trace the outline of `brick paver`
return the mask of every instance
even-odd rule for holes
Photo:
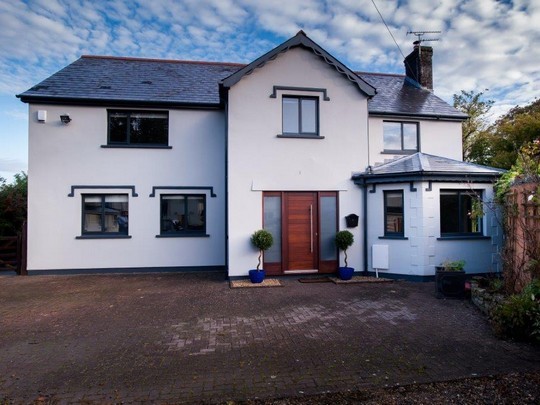
[[[468,301],[435,299],[432,283],[397,283],[337,285],[332,283],[301,284],[294,278],[283,279],[284,288],[230,289],[222,274],[161,274],[157,275],[121,275],[0,277],[0,400],[22,403],[34,401],[102,403],[129,402],[223,402],[230,400],[292,396],[421,382],[521,371],[540,370],[540,349],[526,345],[502,341],[493,337],[485,319]]]

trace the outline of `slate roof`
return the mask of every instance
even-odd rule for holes
[[[82,57],[37,85],[18,96],[24,102],[38,102],[42,100],[49,102],[79,102],[83,103],[100,102],[120,102],[180,106],[185,105],[220,106],[219,89],[219,82],[239,69],[243,64],[162,60],[133,58],[89,56]]]
[[[301,31],[298,34],[248,65],[242,64],[114,57],[100,56],[84,56],[18,96],[24,102],[94,105],[98,104],[177,107],[186,106],[221,108],[223,103],[220,97],[220,84],[226,88],[232,86],[243,77],[289,49],[298,46],[309,49],[353,83],[370,98],[368,108],[371,114],[384,115],[439,118],[446,119],[465,119],[466,115],[458,111],[429,91],[415,86],[402,75],[353,72],[315,43]]]
[[[377,89],[377,95],[368,101],[368,106],[370,114],[413,116],[419,116],[460,119],[466,119],[467,115],[459,111],[429,91],[418,87],[409,80],[403,75],[370,73],[356,72],[360,77]]]
[[[353,179],[357,180],[361,179],[369,183],[376,183],[383,179],[388,182],[405,178],[410,179],[414,177],[427,179],[431,177],[446,178],[450,179],[454,177],[458,178],[462,180],[468,176],[472,179],[495,179],[506,171],[504,170],[456,160],[444,157],[419,152],[417,153],[397,158],[391,161],[374,167],[369,167],[365,172],[353,174]]]

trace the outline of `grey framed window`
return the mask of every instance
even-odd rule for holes
[[[143,147],[162,146],[168,146],[168,123],[169,119],[168,112],[158,111],[140,111],[118,110],[108,110],[108,146],[139,146]]]
[[[383,134],[384,152],[393,153],[414,153],[419,150],[418,123],[412,122],[405,122],[383,121]]]
[[[128,194],[82,194],[82,236],[115,236],[128,235],[129,216],[128,201]]]
[[[440,191],[440,226],[441,236],[482,235],[482,219],[483,215],[482,192],[474,190],[456,190],[444,189]]]
[[[162,194],[160,197],[161,206],[160,223],[160,234],[166,236],[173,236],[206,235],[206,196],[203,194],[199,195],[191,194]]]
[[[390,190],[388,191],[384,191],[384,235],[391,237],[404,237],[404,207],[403,190]]]
[[[285,135],[319,136],[319,101],[317,97],[283,96],[282,101],[282,128],[284,136]]]

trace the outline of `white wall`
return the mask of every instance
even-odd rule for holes
[[[234,276],[246,275],[257,263],[257,252],[250,246],[249,237],[256,230],[262,228],[262,192],[274,190],[285,191],[305,191],[330,190],[339,191],[339,204],[340,230],[345,228],[344,216],[351,213],[361,214],[361,190],[350,180],[352,172],[362,170],[367,164],[367,100],[355,85],[310,51],[294,48],[245,77],[229,90],[228,176],[229,198],[229,275]],[[320,134],[326,139],[283,139],[276,136],[282,132],[282,97],[283,93],[319,96],[320,120]],[[362,236],[359,227],[352,229],[356,244],[348,251],[349,265],[362,271],[361,249]],[[319,93],[293,91],[279,92],[276,98],[269,98],[274,85],[317,88],[326,88],[331,101],[324,101]]]
[[[431,120],[421,120],[394,118],[369,117],[370,164],[373,165],[404,155],[394,155],[383,152],[384,148],[383,137],[383,121],[387,120],[419,123],[419,151],[428,154],[445,157],[462,161],[462,133],[461,122],[453,121]]]
[[[413,182],[417,192],[410,192],[409,183],[377,185],[375,194],[368,194],[368,208],[369,212],[368,227],[368,254],[369,270],[374,271],[372,265],[371,248],[373,244],[387,245],[389,252],[389,273],[412,276],[431,276],[435,274],[435,267],[447,260],[466,260],[466,273],[483,273],[500,271],[499,250],[502,242],[501,229],[491,202],[493,198],[493,187],[489,184],[445,183],[432,183],[432,191],[425,190],[429,187],[429,182]],[[483,190],[483,198],[489,203],[484,206],[483,233],[488,239],[440,240],[440,189],[458,189],[471,190]],[[404,210],[405,240],[379,239],[384,236],[384,190],[404,190]]]
[[[31,105],[29,131],[29,185],[28,270],[54,269],[201,266],[225,266],[225,189],[224,185],[225,149],[224,115],[222,111],[169,110],[169,144],[173,149],[100,148],[107,143],[107,112],[105,107],[62,107],[46,105]],[[67,197],[72,185],[135,185],[138,197],[129,196],[129,232],[131,239],[76,240],[81,234],[81,193],[118,192],[126,194],[126,190],[76,190],[74,198]],[[217,197],[213,199],[208,191],[192,191],[196,193],[206,193],[207,209],[207,237],[155,238],[160,232],[160,195],[149,198],[153,186],[213,186]],[[47,110],[47,123],[37,123],[37,110]],[[59,115],[67,111],[73,120],[67,125],[60,124]],[[169,190],[162,193],[185,192]]]

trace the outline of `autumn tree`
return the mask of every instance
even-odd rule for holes
[[[468,117],[462,124],[463,160],[483,164],[487,164],[486,160],[485,151],[489,145],[486,136],[486,131],[489,127],[488,114],[494,102],[493,100],[484,100],[484,92],[465,91],[463,90],[458,94],[453,94],[453,106],[457,109],[467,114]]]

